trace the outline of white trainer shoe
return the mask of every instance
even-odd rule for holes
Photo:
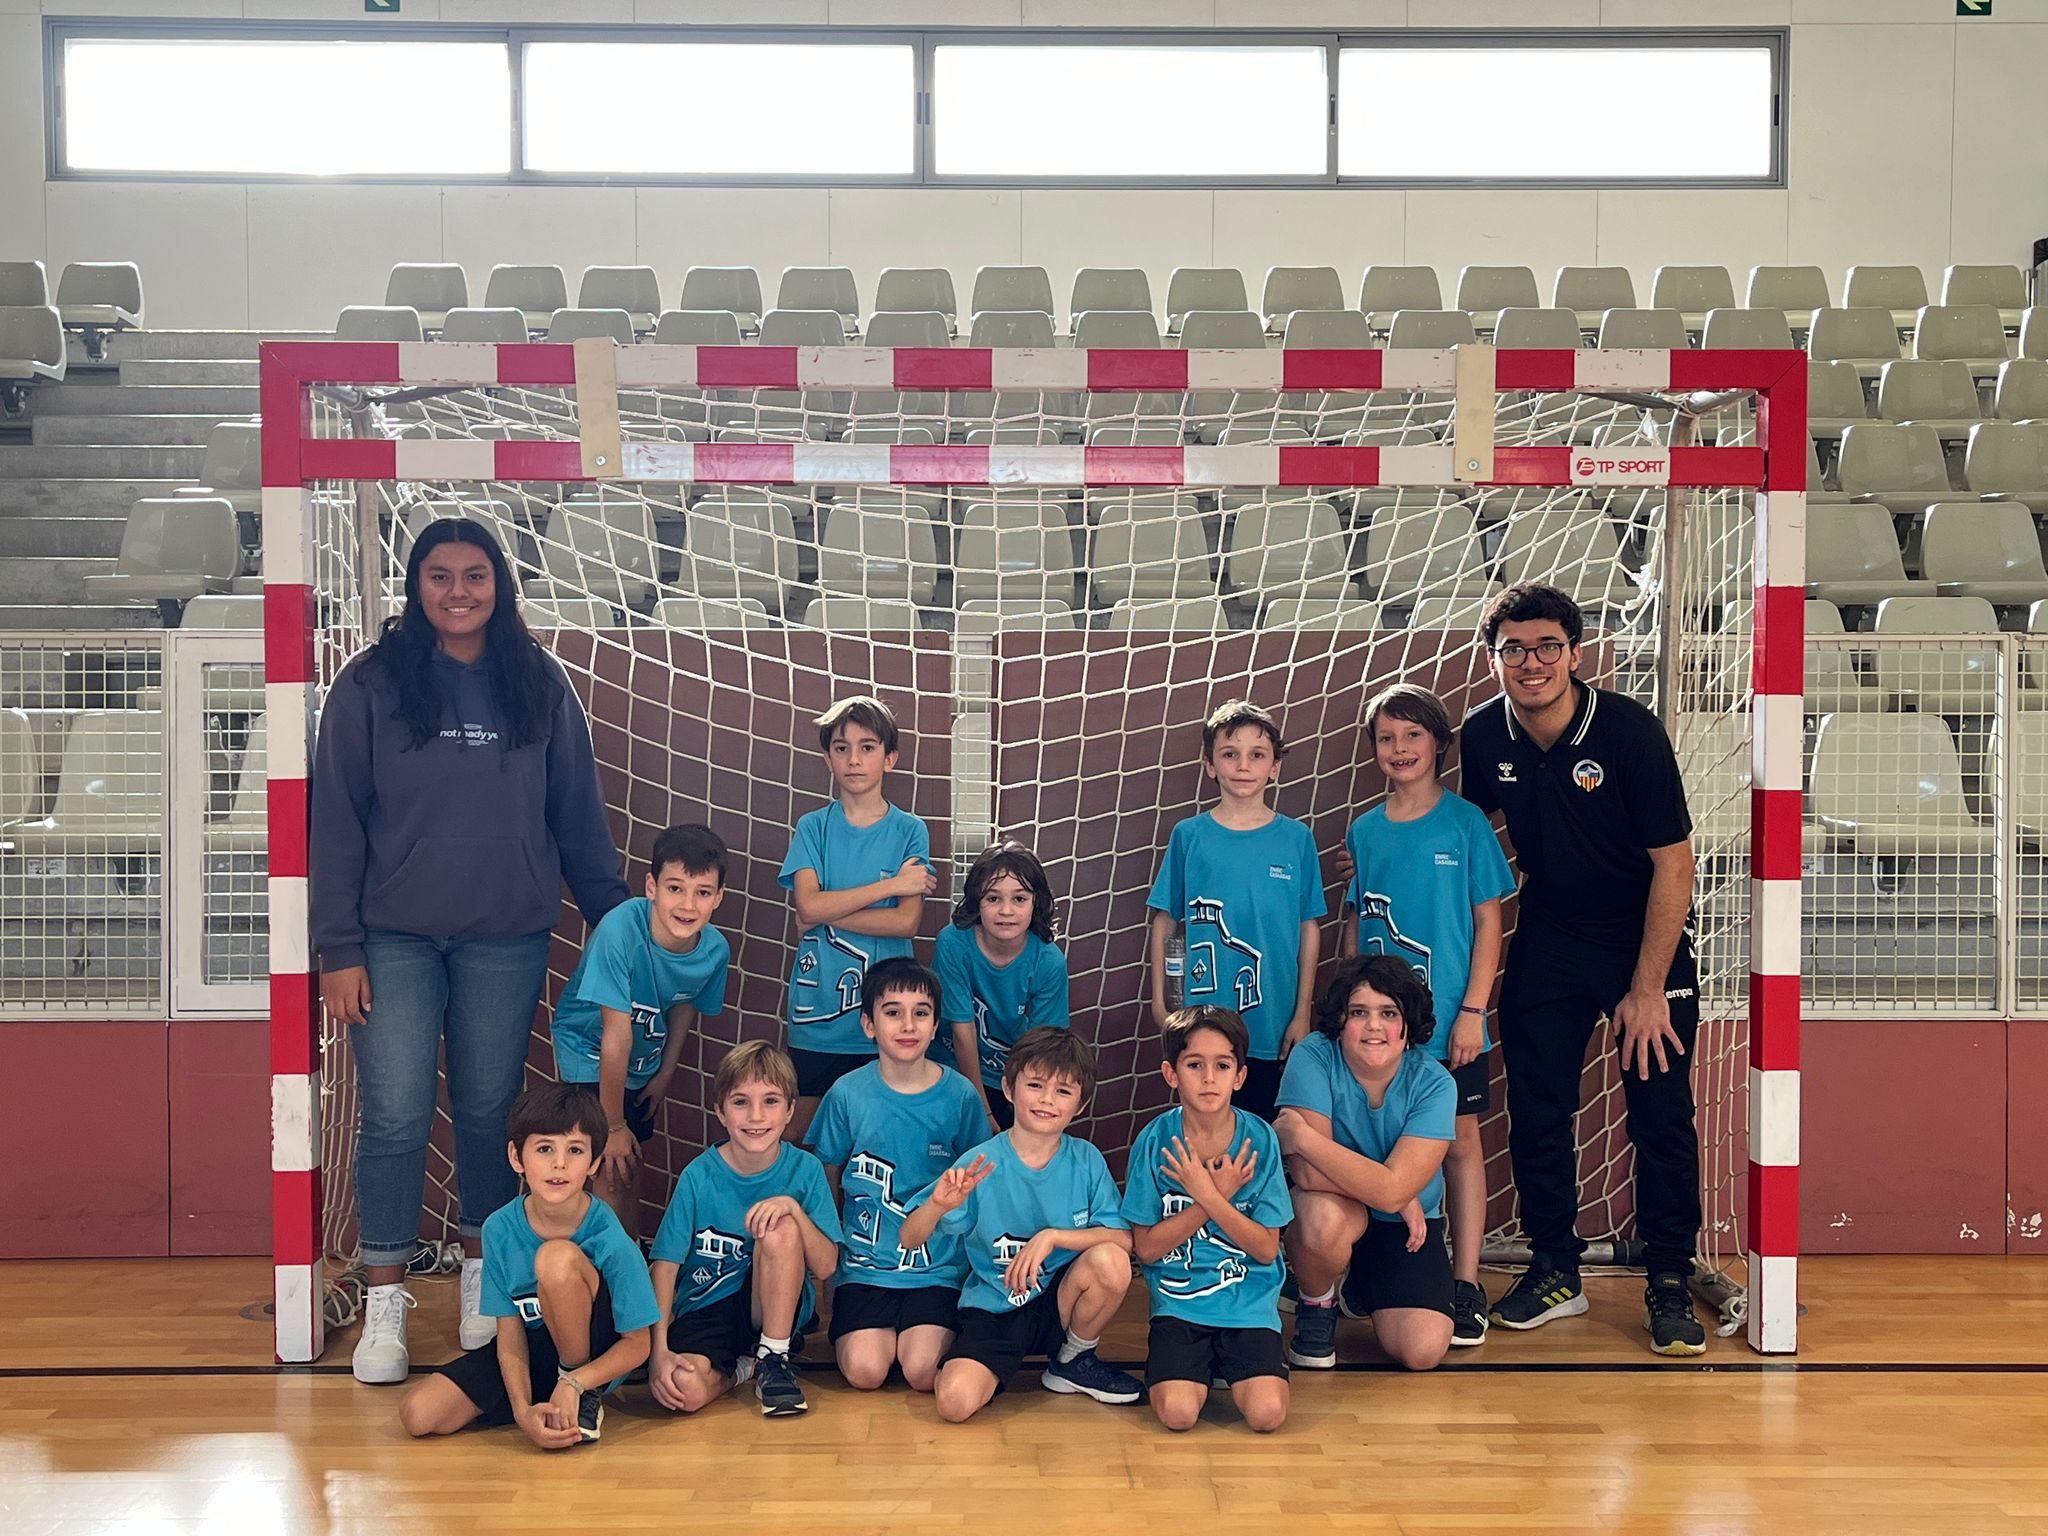
[[[480,1313],[483,1263],[481,1259],[465,1258],[462,1263],[460,1281],[461,1312],[458,1341],[464,1350],[476,1349],[492,1342],[497,1334],[496,1319]]]
[[[369,1287],[365,1296],[362,1333],[351,1358],[354,1377],[365,1384],[385,1384],[403,1381],[409,1373],[409,1354],[407,1346],[407,1314],[417,1301],[400,1283]]]

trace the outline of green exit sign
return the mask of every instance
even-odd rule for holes
[[[365,12],[373,14],[396,14],[400,12],[401,0],[364,0]],[[1965,0],[1958,0],[1959,8]]]
[[[1961,16],[1975,17],[1988,16],[1992,13],[1993,0],[1956,0],[1956,15]]]

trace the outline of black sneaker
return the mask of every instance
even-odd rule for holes
[[[1483,1344],[1488,1331],[1487,1297],[1482,1287],[1474,1283],[1458,1281],[1454,1286],[1454,1329],[1452,1340],[1454,1346],[1469,1347]]]
[[[1557,1318],[1585,1314],[1589,1308],[1577,1271],[1552,1268],[1540,1270],[1532,1266],[1521,1275],[1510,1290],[1490,1311],[1491,1322],[1516,1331],[1533,1329]]]
[[[771,1353],[755,1358],[754,1385],[763,1416],[793,1416],[804,1413],[808,1406],[788,1354]]]
[[[1646,1311],[1645,1328],[1650,1335],[1652,1352],[1663,1356],[1690,1357],[1705,1353],[1705,1330],[1694,1314],[1688,1284],[1684,1277],[1669,1273],[1652,1276],[1645,1290]]]
[[[604,1413],[601,1393],[594,1390],[585,1390],[579,1394],[577,1426],[582,1442],[594,1442],[599,1440]]]
[[[1047,1390],[1059,1393],[1086,1395],[1101,1403],[1120,1405],[1136,1403],[1143,1394],[1142,1384],[1134,1376],[1114,1368],[1101,1361],[1095,1350],[1088,1348],[1063,1363],[1055,1356],[1049,1360],[1042,1375],[1042,1385]]]
[[[1302,1303],[1296,1309],[1294,1330],[1286,1351],[1288,1362],[1297,1367],[1311,1369],[1332,1369],[1336,1363],[1335,1341],[1338,1311],[1335,1305]]]

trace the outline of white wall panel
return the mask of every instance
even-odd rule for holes
[[[619,259],[655,267],[665,305],[675,306],[686,269],[699,265],[751,265],[759,270],[766,304],[772,308],[777,281],[784,266],[829,264],[829,192],[821,189],[641,188],[637,195],[638,225],[637,253]]]
[[[1339,271],[1347,304],[1356,300],[1364,267],[1371,263],[1399,263],[1405,260],[1406,229],[1404,195],[1397,192],[1316,189],[1284,190],[1236,189],[1215,192],[1214,265],[1242,268],[1251,305],[1258,307],[1267,269],[1274,265],[1332,265]]]
[[[562,266],[572,301],[583,269],[592,264],[632,264],[635,260],[635,208],[631,192],[599,187],[497,187],[449,186],[442,192],[442,260],[464,266],[473,302],[482,304],[491,268],[497,264],[554,264]]]
[[[331,329],[342,306],[382,303],[391,265],[400,262],[442,261],[442,191],[437,187],[252,185],[248,192],[251,323],[259,328],[289,330]]]
[[[834,25],[932,27],[939,26],[1018,26],[1022,15],[1022,0],[828,0],[829,20]]]
[[[1536,272],[1539,295],[1547,293],[1559,265],[1592,265],[1596,250],[1595,228],[1598,194],[1591,191],[1503,191],[1407,192],[1407,263],[1436,267],[1445,302],[1454,303],[1460,269],[1469,264],[1524,264]]]
[[[819,25],[829,21],[828,0],[635,0],[635,20],[647,24]]]
[[[1611,27],[1648,26],[1725,26],[1786,25],[1791,19],[1793,0],[1715,0],[1710,13],[1704,11],[1698,0],[1600,0],[1600,24]]]
[[[1148,274],[1155,310],[1163,314],[1167,282],[1176,265],[1211,265],[1215,192],[1154,189],[1128,192],[1026,190],[1022,195],[1022,261],[1047,267],[1061,323],[1066,324],[1074,272],[1082,266],[1143,268]]]
[[[1444,27],[1570,27],[1598,25],[1600,0],[1410,0],[1409,24],[1415,26]]]
[[[1216,0],[1216,25],[1227,27],[1399,28],[1408,24],[1408,0]]]
[[[1793,35],[1794,74],[1790,106],[1791,195],[1787,259],[1793,264],[1820,264],[1836,283],[1850,263],[1917,264],[1934,273],[1946,263],[1949,244],[1954,26],[1841,25],[1796,27]]]
[[[830,192],[830,262],[853,269],[863,306],[872,311],[876,281],[882,268],[894,266],[941,266],[951,271],[964,328],[975,270],[985,264],[1014,264],[1023,260],[1021,240],[1021,193],[1012,190],[949,189],[841,189]]]
[[[44,191],[45,170],[43,124],[40,114],[41,90],[40,19],[32,14],[0,14],[0,260],[44,259],[46,242]]]
[[[1215,0],[1120,0],[1112,7],[1105,7],[1100,0],[1022,0],[1021,17],[1023,26],[1158,27],[1207,27],[1215,24]]]
[[[132,260],[141,265],[148,323],[159,328],[247,328],[250,324],[247,248],[246,189],[238,185],[57,182],[47,188],[47,259],[53,284],[63,264],[74,261]]]
[[[2034,239],[2048,233],[2048,136],[2041,131],[2039,112],[2041,82],[2048,77],[2048,26],[2032,25],[1976,29],[1959,25],[1955,30],[1956,49],[1952,216],[1948,260],[1965,263],[2007,262],[2025,266]]]
[[[1787,244],[1788,192],[1781,190],[1716,190],[1695,192],[1634,190],[1601,192],[1598,196],[1597,264],[1629,267],[1641,303],[1649,303],[1656,266],[1668,264],[1722,264],[1729,268],[1738,303],[1746,291],[1748,269],[1756,265],[1785,263]],[[1539,285],[1549,292],[1547,279]]]

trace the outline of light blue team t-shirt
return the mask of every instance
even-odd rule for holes
[[[1280,1329],[1278,1301],[1285,1270],[1277,1250],[1271,1263],[1256,1262],[1211,1219],[1159,1261],[1143,1265],[1152,1315],[1175,1317],[1200,1327]],[[1163,1169],[1163,1154],[1182,1133],[1184,1110],[1177,1105],[1147,1125],[1133,1144],[1121,1213],[1132,1226],[1154,1226],[1195,1204],[1178,1181]],[[1293,1216],[1278,1139],[1268,1123],[1238,1109],[1228,1151],[1233,1157],[1249,1138],[1258,1160],[1252,1179],[1231,1197],[1232,1205],[1262,1227],[1284,1228]]]
[[[1470,976],[1476,905],[1513,894],[1514,882],[1496,833],[1478,807],[1447,790],[1430,812],[1412,821],[1392,821],[1383,802],[1358,818],[1347,832],[1346,845],[1357,867],[1344,899],[1357,913],[1360,954],[1390,954],[1408,962],[1431,990],[1437,1029],[1423,1048],[1434,1059],[1444,1061]],[[1490,1035],[1482,1048],[1492,1049]]]
[[[545,1327],[535,1270],[535,1258],[544,1240],[535,1232],[526,1213],[523,1194],[486,1218],[482,1232],[484,1247],[480,1312],[489,1317],[519,1317],[529,1331]],[[593,1198],[571,1239],[600,1274],[608,1290],[614,1328],[621,1337],[662,1320],[641,1250],[626,1234],[616,1215],[604,1202]]]
[[[1277,1106],[1310,1110],[1331,1120],[1333,1138],[1342,1146],[1383,1164],[1403,1135],[1449,1142],[1455,1139],[1456,1088],[1447,1069],[1418,1049],[1406,1050],[1378,1110],[1371,1107],[1365,1090],[1345,1062],[1337,1042],[1317,1031],[1302,1041],[1289,1055],[1277,1096]],[[1418,1196],[1425,1218],[1442,1217],[1444,1182],[1441,1166]],[[1398,1214],[1371,1209],[1373,1220],[1399,1221]]]
[[[941,1020],[946,1024],[973,1023],[978,1044],[979,1065],[964,1061],[956,1063],[963,1074],[978,1074],[987,1088],[1000,1088],[1011,1047],[1029,1029],[1042,1026],[1070,1028],[1067,961],[1061,949],[1028,932],[1023,951],[1005,966],[988,959],[977,939],[975,929],[948,925],[937,936],[933,966],[941,984]]]
[[[1010,1294],[1003,1279],[1008,1265],[1041,1230],[1101,1227],[1128,1230],[1116,1184],[1100,1151],[1090,1143],[1067,1135],[1044,1169],[1032,1169],[1019,1160],[1008,1132],[981,1143],[952,1161],[952,1167],[965,1167],[985,1155],[995,1166],[960,1208],[940,1219],[939,1231],[963,1241],[968,1274],[961,1298],[962,1307],[1000,1313],[1022,1306],[1057,1283],[1060,1272],[1077,1256],[1072,1250],[1054,1248],[1042,1268],[1038,1284],[1024,1294]],[[913,1211],[929,1200],[933,1188],[927,1188],[908,1204]]]
[[[874,1056],[877,1048],[860,1028],[859,1009],[864,972],[874,961],[913,953],[910,939],[863,935],[825,923],[802,931],[795,951],[788,1008],[791,1047],[821,1053]],[[895,876],[913,856],[930,863],[930,836],[922,819],[893,806],[872,826],[854,827],[836,801],[799,819],[779,877],[783,888],[793,890],[798,870],[815,870],[823,890],[849,890]],[[897,907],[896,897],[877,902],[869,910]]]
[[[813,1223],[837,1244],[842,1230],[819,1159],[799,1148],[783,1142],[776,1161],[760,1173],[744,1176],[733,1170],[716,1145],[706,1149],[682,1172],[653,1242],[651,1259],[680,1265],[675,1301],[675,1315],[701,1309],[734,1294],[746,1282],[755,1241],[743,1222],[746,1212],[760,1201],[780,1194],[793,1197]],[[807,1274],[798,1313],[800,1322],[811,1315],[812,1287]]]
[[[552,1029],[558,1072],[563,1081],[597,1083],[603,1031],[601,1009],[608,1007],[629,1016],[633,1036],[626,1081],[629,1090],[643,1087],[658,1070],[668,1033],[668,1011],[678,1003],[690,1002],[701,1016],[722,1012],[729,959],[729,942],[707,923],[690,952],[676,953],[663,948],[652,937],[648,898],[632,898],[607,913],[590,938],[556,1008]]]
[[[878,1061],[842,1077],[826,1092],[810,1132],[811,1147],[824,1165],[840,1167],[844,1237],[836,1282],[900,1288],[937,1286],[958,1289],[965,1277],[965,1260],[956,1237],[940,1231],[921,1247],[906,1253],[897,1241],[901,1225],[917,1192],[927,1189],[960,1154],[986,1138],[988,1122],[979,1098],[961,1074],[943,1070],[936,1085],[920,1093],[902,1094],[883,1081]]]
[[[1184,1005],[1217,1004],[1240,1013],[1249,1029],[1253,1059],[1276,1060],[1296,1005],[1302,924],[1327,912],[1316,846],[1306,825],[1283,815],[1248,832],[1224,828],[1209,813],[1183,820],[1175,826],[1147,904],[1185,924]]]

